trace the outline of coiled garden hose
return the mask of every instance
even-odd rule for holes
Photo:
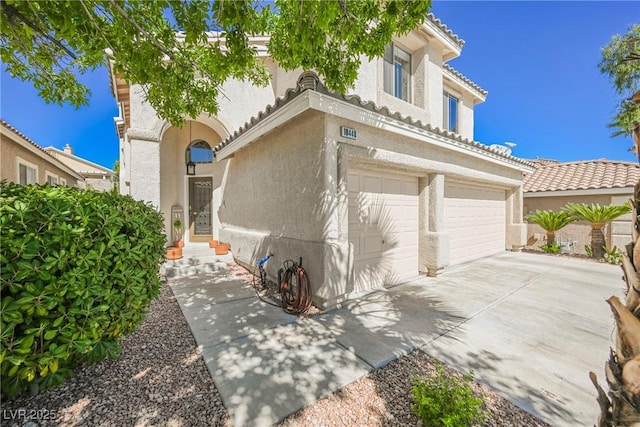
[[[284,271],[280,285],[280,290],[282,302],[282,307],[284,311],[290,314],[303,314],[307,312],[311,306],[311,288],[307,273],[301,265],[289,260],[283,263]]]

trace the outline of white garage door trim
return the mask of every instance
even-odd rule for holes
[[[506,243],[506,193],[504,189],[493,188],[470,184],[450,181],[445,183],[445,228],[450,236],[450,265],[458,264],[505,251]]]
[[[349,243],[353,248],[354,259],[353,266],[353,293],[383,286],[398,284],[418,276],[418,178],[409,176],[365,170],[349,169],[348,176]]]

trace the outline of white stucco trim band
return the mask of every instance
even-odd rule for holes
[[[350,162],[355,164],[362,168],[384,165],[393,168],[398,168],[393,172],[402,174],[404,169],[406,175],[421,176],[433,174],[442,174],[447,176],[447,180],[463,183],[473,182],[479,185],[494,188],[509,189],[521,186],[521,180],[511,179],[504,176],[498,176],[492,173],[478,170],[470,172],[469,168],[452,163],[412,156],[384,149],[376,149],[374,155],[365,147],[343,141],[339,141]]]
[[[159,142],[161,141],[160,137],[160,133],[154,130],[137,128],[128,128],[127,133],[128,141],[130,142],[133,140],[140,140],[152,142]]]
[[[634,187],[622,187],[620,188],[606,188],[592,189],[570,190],[550,191],[528,192],[523,193],[525,198],[550,197],[575,196],[604,195],[634,194]]]
[[[389,116],[363,107],[354,103],[360,103],[359,98],[350,98],[351,102],[339,99],[329,94],[325,94],[312,90],[308,90],[297,94],[284,105],[260,120],[254,125],[218,150],[215,157],[219,160],[223,160],[252,142],[261,136],[271,131],[305,111],[311,109],[358,123],[387,131],[406,137],[422,141],[432,145],[462,153],[493,163],[526,172],[534,172],[534,167],[516,158],[508,158],[471,143],[456,140],[405,122],[398,113]]]

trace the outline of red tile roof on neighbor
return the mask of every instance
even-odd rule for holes
[[[539,166],[534,173],[527,175],[524,180],[524,192],[562,191],[568,190],[606,189],[632,187],[640,180],[640,167],[637,163],[599,159],[566,163],[554,163],[550,161],[536,162]]]
[[[44,153],[53,158],[54,158],[51,154],[46,151],[39,145],[16,128],[4,120],[0,118],[0,124],[13,132],[19,137],[21,138],[28,143],[32,145]]]

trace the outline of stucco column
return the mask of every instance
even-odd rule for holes
[[[525,223],[523,223],[523,195],[522,186],[507,190],[506,211],[507,224],[506,227],[506,250],[520,250],[525,246],[527,237],[527,228]]]
[[[449,236],[444,227],[444,188],[445,176],[441,174],[433,174],[419,179],[419,256],[420,272],[434,277],[445,267],[449,264]]]
[[[337,141],[333,139],[327,138],[323,146],[322,157],[324,173],[323,182],[324,186],[321,204],[322,218],[324,222],[323,230],[323,258],[324,282],[322,286],[314,287],[314,297],[320,300],[322,305],[335,306],[349,291],[348,284],[353,275],[352,268],[352,262],[349,251],[348,230],[348,197],[347,178],[348,156],[341,150]]]
[[[152,203],[158,210],[160,205],[160,145],[158,141],[154,139],[144,139],[138,136],[130,135],[130,153],[129,166],[130,188],[129,193],[134,199],[146,201]]]

